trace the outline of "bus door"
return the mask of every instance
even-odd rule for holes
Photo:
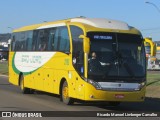
[[[75,69],[76,70],[75,74],[75,78],[76,90],[77,88],[76,92],[77,92],[76,94],[78,98],[82,98],[83,100],[84,96],[84,88],[83,81],[81,81],[82,78],[80,77],[84,77],[84,72],[85,74],[84,67],[84,59],[83,44],[83,39],[81,38],[79,38],[79,36],[84,34],[82,29],[76,26],[70,26],[71,33],[72,37],[72,44],[73,52],[72,50],[73,55],[72,53],[73,66]]]

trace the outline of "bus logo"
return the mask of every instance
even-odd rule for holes
[[[121,87],[121,84],[118,84],[119,87]]]

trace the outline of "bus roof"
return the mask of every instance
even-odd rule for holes
[[[113,20],[109,19],[97,18],[75,18],[70,20],[72,21],[70,22],[78,22],[80,23],[89,25],[94,27],[108,29],[114,29],[125,30],[129,30],[130,28],[127,23],[120,21]]]
[[[78,17],[80,18],[75,18],[63,20],[50,22],[46,22],[39,24],[32,25],[23,27],[18,29],[16,29],[12,32],[18,32],[31,30],[40,29],[55,27],[60,26],[65,26],[67,22],[74,23],[80,23],[84,25],[84,26],[88,26],[101,29],[108,29],[119,30],[123,30],[127,31],[133,28],[134,27],[129,26],[127,23],[120,21],[108,19],[100,18],[90,18]]]

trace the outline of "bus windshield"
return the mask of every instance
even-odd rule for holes
[[[151,47],[149,46],[145,46],[145,48],[146,54],[150,54],[151,52]]]
[[[115,79],[117,82],[117,80],[122,78],[123,80],[127,79],[127,81],[132,79],[141,78],[145,77],[145,51],[142,37],[139,35],[130,34],[118,33],[112,33],[90,32],[86,35],[90,38],[91,44],[91,48],[89,56],[88,65],[88,78],[97,81],[107,81]],[[96,59],[92,57],[93,53],[96,54]],[[94,61],[96,60],[97,62]]]

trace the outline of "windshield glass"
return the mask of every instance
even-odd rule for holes
[[[150,48],[151,50],[150,46],[145,46],[145,50],[146,54],[150,54],[151,52]]]
[[[160,47],[160,43],[157,43],[157,47]]]
[[[115,78],[116,76],[116,79],[121,78],[129,78],[144,77],[145,75],[145,54],[142,36],[130,34],[110,33],[99,33],[91,32],[93,33],[88,33],[88,37],[90,38],[91,44],[91,48],[89,56],[88,66],[88,78],[89,78],[100,81],[105,80],[111,78]]]

